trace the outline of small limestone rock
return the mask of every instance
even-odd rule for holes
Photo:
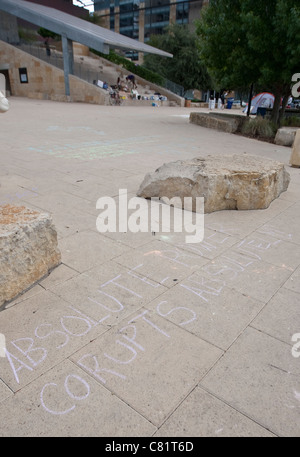
[[[278,130],[274,139],[275,144],[290,147],[292,146],[294,141],[297,130],[300,130],[296,127],[283,127],[279,129]]]
[[[24,207],[17,207],[9,205],[0,206],[0,306],[6,302],[11,300],[26,290],[60,263],[61,257],[57,244],[57,233],[48,214],[36,212]]]
[[[290,179],[289,173],[285,169],[283,164],[269,159],[246,155],[235,155],[227,156],[210,156],[184,161],[178,161],[165,164],[152,173],[146,175],[137,193],[138,197],[149,198],[155,197],[172,199],[174,197],[179,197],[183,203],[184,197],[193,197],[193,211],[196,211],[196,197],[204,197],[204,213],[230,209],[243,210],[264,209],[288,187]]]

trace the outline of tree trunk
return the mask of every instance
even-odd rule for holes
[[[248,117],[250,116],[251,108],[251,104],[253,93],[253,89],[254,85],[252,82],[250,89],[249,97],[248,101],[247,116]]]
[[[279,114],[280,110],[281,102],[282,95],[280,90],[278,89],[277,88],[274,92],[275,99],[274,102],[273,108],[271,114],[271,120],[277,127],[279,124]]]
[[[282,108],[280,112],[279,113],[279,119],[278,121],[280,127],[281,123],[281,122],[284,116],[285,109],[289,99],[290,95],[289,93],[286,93],[283,98],[282,103]]]

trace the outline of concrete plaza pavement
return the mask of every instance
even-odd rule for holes
[[[200,109],[165,107],[117,107],[51,102],[10,97],[10,111],[0,116],[1,145],[0,204],[24,205],[52,215],[62,256],[62,264],[0,311],[0,334],[5,336],[6,356],[0,358],[0,436],[200,437],[205,436],[300,436],[300,361],[297,343],[300,338],[300,170],[288,166],[291,148],[203,128],[189,123],[189,112]],[[224,211],[205,214],[205,240],[195,245],[186,244],[179,233],[98,233],[95,223],[100,211],[96,209],[97,198],[104,196],[114,197],[118,208],[119,189],[127,189],[128,198],[134,196],[145,174],[166,162],[211,154],[218,155],[235,153],[267,157],[284,162],[291,177],[289,188],[264,211]]]

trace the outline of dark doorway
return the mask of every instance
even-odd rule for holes
[[[3,74],[4,74],[6,83],[6,96],[12,95],[11,92],[11,86],[10,82],[9,73],[8,69],[3,70],[1,69],[0,68],[0,73]]]

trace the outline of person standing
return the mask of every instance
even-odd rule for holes
[[[131,82],[133,89],[137,89],[137,85],[135,79],[135,77],[132,73],[130,76],[129,74],[126,78],[126,79],[127,82]]]
[[[210,92],[209,101],[209,109],[212,110],[210,109],[215,109],[215,91],[211,90]]]
[[[221,109],[224,109],[225,105],[225,98],[226,94],[224,89],[223,91],[222,89],[220,97],[221,101]]]
[[[51,55],[51,52],[49,44],[49,40],[48,37],[45,41],[46,52],[48,57],[52,56]]]

